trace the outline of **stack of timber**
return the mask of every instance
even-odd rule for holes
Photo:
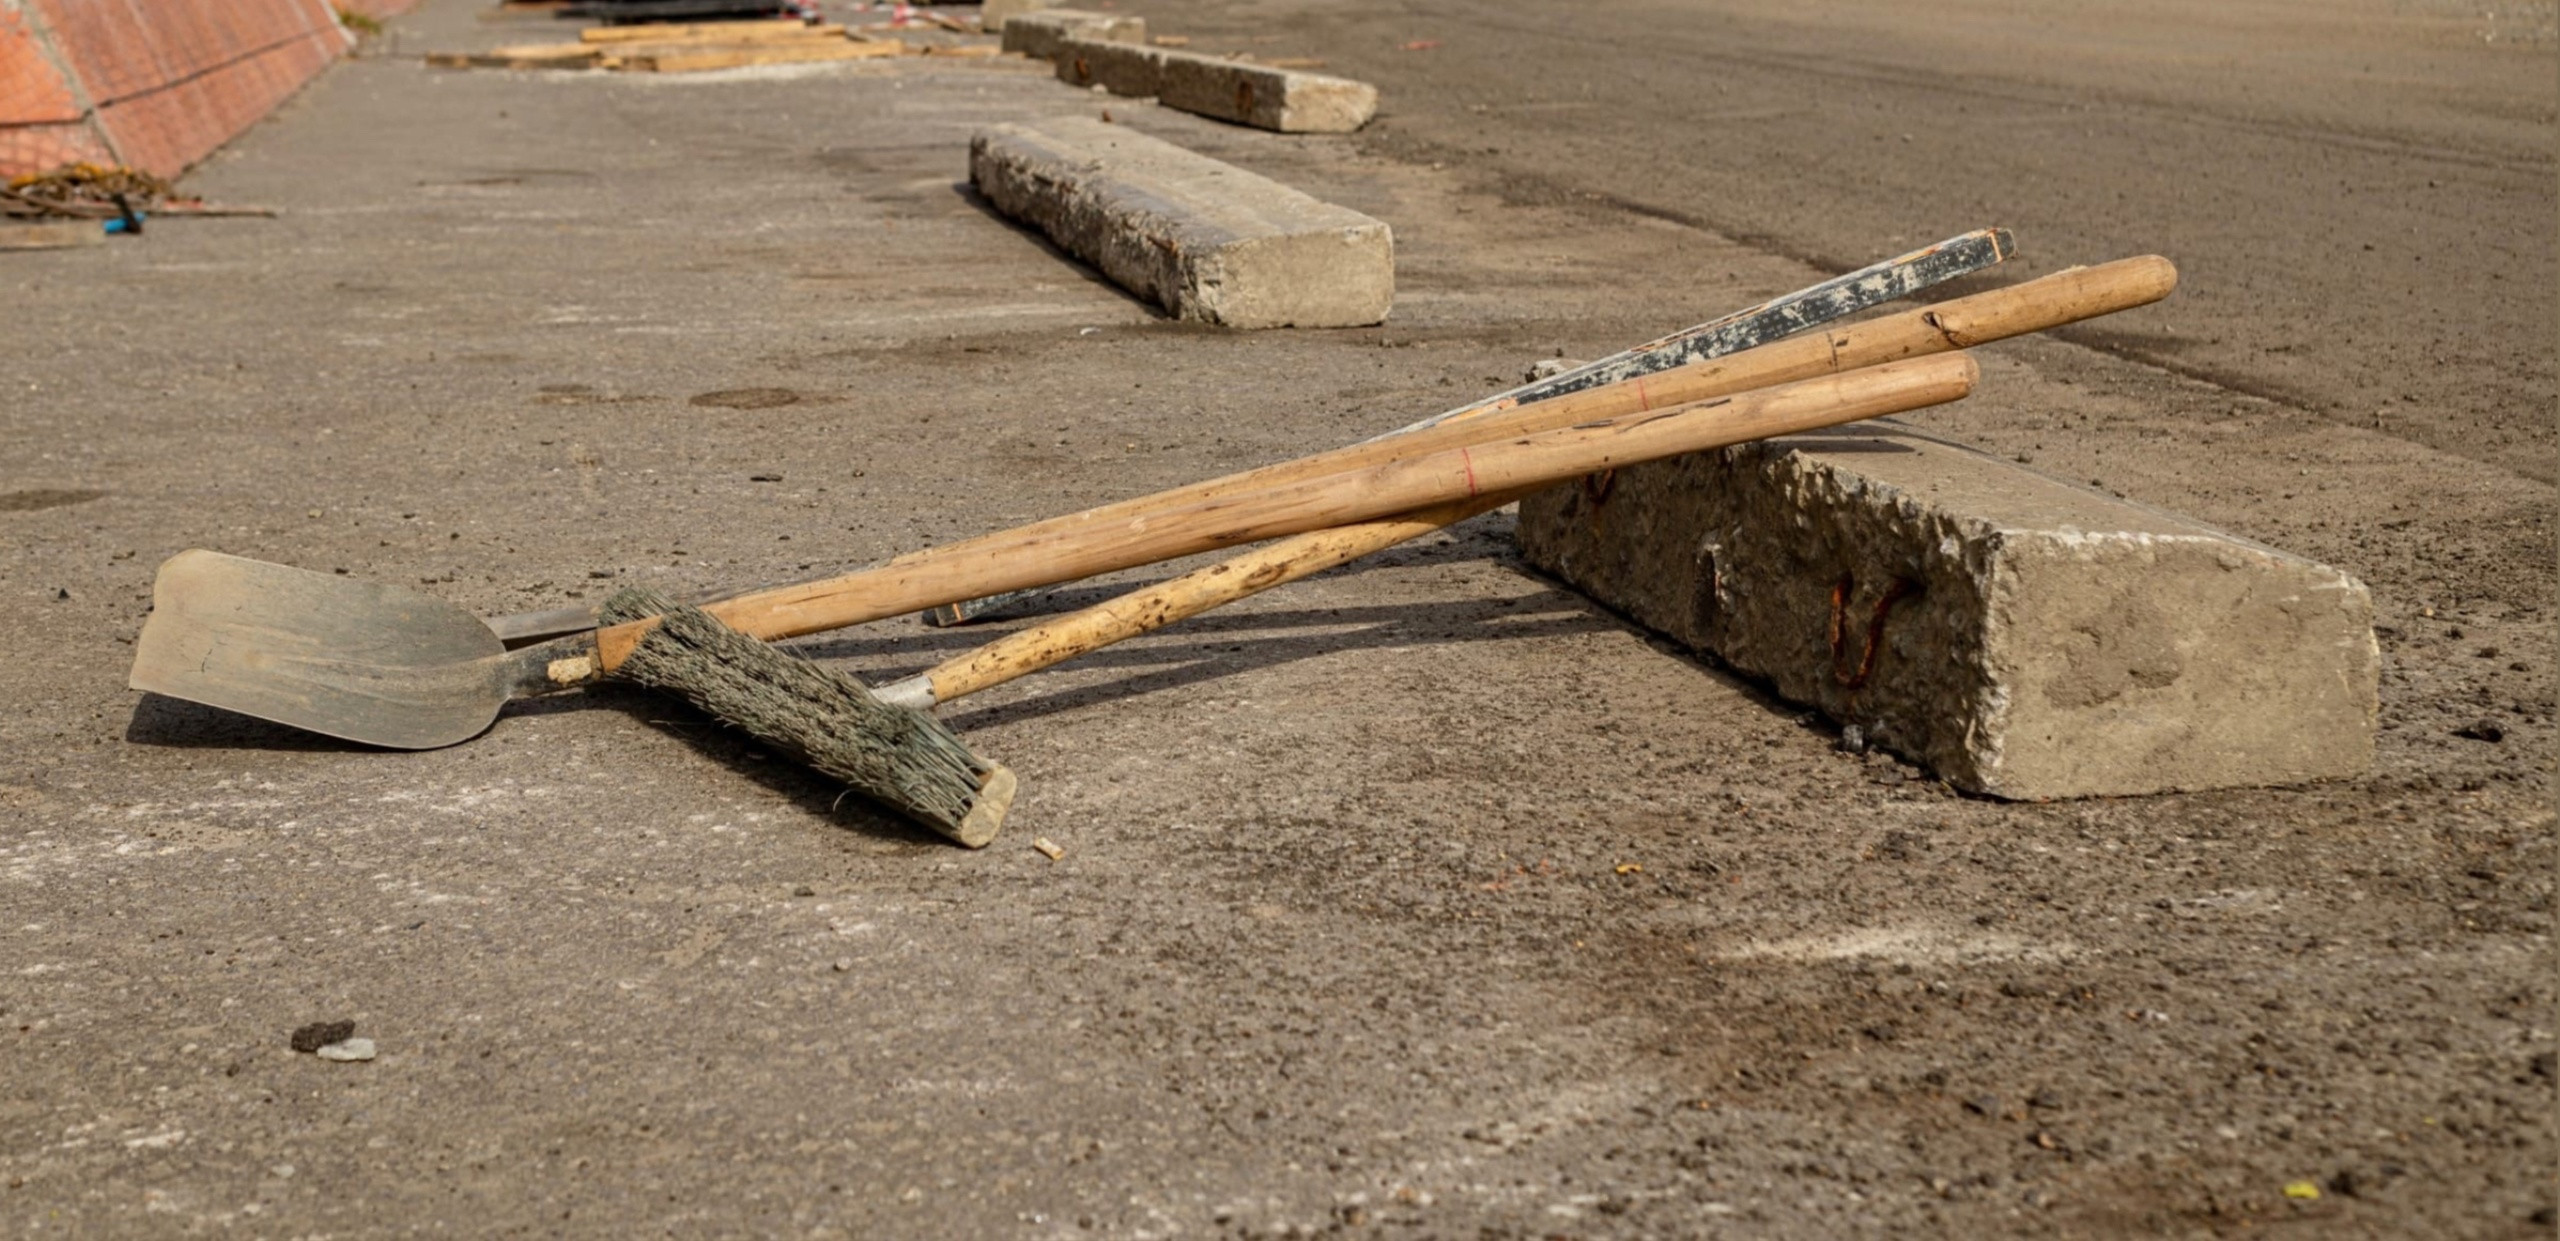
[[[810,25],[795,21],[748,21],[671,25],[593,26],[581,31],[579,42],[501,47],[486,53],[430,53],[425,59],[430,66],[453,68],[594,69],[633,72],[691,72],[751,66],[892,57],[911,51],[904,42],[853,37],[842,25]]]

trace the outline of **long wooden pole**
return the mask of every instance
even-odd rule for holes
[[[2004,261],[2015,251],[2015,241],[2005,229],[1987,228],[1968,232],[1673,333],[1654,341],[1471,401],[1386,434],[1397,435],[1492,410],[1513,407],[1676,368],[1697,361],[1741,352],[1903,298]],[[1040,592],[1026,591],[956,603],[918,614],[923,623],[938,626],[960,624],[1011,605]]]
[[[1227,560],[1016,632],[877,691],[886,700],[919,707],[952,700],[1271,588],[1319,573],[1512,502],[1525,491],[1481,496],[1387,519],[1281,539]],[[1834,372],[2007,338],[2157,301],[2175,289],[2176,271],[2165,258],[2147,256],[2054,275],[1933,306],[1764,346],[1690,368],[1716,372],[1672,381],[1684,398],[1748,389],[1826,369]],[[1493,411],[1479,409],[1447,421],[1458,422]],[[1634,385],[1615,385],[1621,403]]]
[[[1398,513],[1542,486],[1602,469],[1943,403],[1968,393],[1978,373],[1972,359],[1960,355],[1881,366],[1725,397],[1524,430],[1489,419],[1450,428],[1473,436],[1425,432],[1441,441],[1436,451],[1351,458],[1334,472],[1275,477],[1251,491],[1194,488],[1191,502],[1119,505],[1116,519],[1088,513],[1022,527],[898,558],[881,567],[816,582],[771,589],[705,606],[731,629],[768,640],[838,628],[963,598],[1069,580],[1266,539],[1376,520]],[[626,659],[655,618],[597,631],[597,671],[610,672]]]

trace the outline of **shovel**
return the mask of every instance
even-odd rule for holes
[[[1254,486],[1221,479],[924,551],[841,577],[754,592],[703,609],[728,627],[765,641],[803,635],[975,597],[1062,581],[1569,479],[1599,469],[1938,404],[1968,393],[1978,371],[1961,353],[1901,362],[1730,396],[1574,424],[1533,406],[1318,457],[1337,468],[1310,478],[1267,466]],[[507,701],[595,682],[620,667],[656,620],[633,621],[508,651],[496,633],[466,609],[416,592],[193,549],[164,562],[155,584],[154,609],[138,640],[130,686],[349,740],[405,750],[454,745],[487,729]]]

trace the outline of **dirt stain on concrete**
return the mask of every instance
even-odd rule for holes
[[[108,492],[97,490],[75,489],[27,489],[0,493],[0,512],[30,512],[85,503],[104,497]]]
[[[761,387],[714,391],[697,394],[689,398],[689,404],[698,407],[750,410],[776,408],[796,404],[803,400],[802,395],[790,389]]]
[[[540,386],[533,400],[533,404],[551,406],[609,405],[642,402],[658,399],[652,395],[599,391],[587,384],[552,384]]]

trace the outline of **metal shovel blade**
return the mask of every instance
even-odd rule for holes
[[[503,643],[486,624],[463,608],[417,592],[201,550],[188,550],[163,563],[155,581],[153,611],[139,635],[130,687],[195,702],[347,740],[400,749],[426,749],[459,743],[485,731],[509,696]]]

